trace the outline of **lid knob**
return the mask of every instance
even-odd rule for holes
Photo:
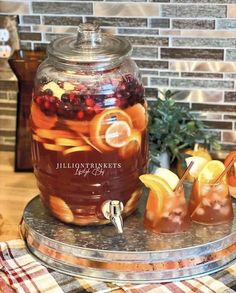
[[[96,47],[101,41],[101,32],[100,28],[98,24],[88,23],[81,23],[78,28],[77,39],[76,45],[78,46],[87,47]]]

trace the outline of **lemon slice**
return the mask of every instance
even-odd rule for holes
[[[172,190],[169,184],[164,180],[160,177],[156,175],[150,174],[144,174],[146,175],[142,175],[138,178],[142,181],[146,187],[151,189],[151,190],[155,195],[158,199],[158,204],[157,211],[160,212],[161,212],[164,205],[164,199],[168,196],[172,196],[174,195]]]
[[[172,190],[174,190],[177,185],[179,181],[179,179],[177,175],[168,169],[164,168],[158,168],[155,172],[154,174],[157,175],[167,182],[168,182],[169,185]]]
[[[96,115],[95,116],[90,122],[90,137],[93,144],[100,149],[100,150],[105,152],[115,150],[112,146],[107,144],[104,137],[106,131],[109,127],[111,125],[116,122],[121,121],[126,121],[130,128],[134,127],[133,126],[132,121],[128,114],[122,110],[118,108],[113,108],[111,109],[107,109]]]
[[[185,159],[188,168],[191,162],[193,162],[193,164],[189,172],[189,173],[192,177],[197,178],[198,176],[198,175],[205,165],[207,164],[208,160],[205,158],[197,156],[193,156]]]
[[[125,146],[128,142],[127,140],[131,133],[131,129],[126,121],[117,121],[115,122],[109,126],[105,133],[105,140],[108,145],[115,148],[119,148]]]
[[[199,173],[198,178],[198,182],[207,184],[205,183],[213,184],[219,177],[225,169],[225,168],[224,164],[220,161],[216,160],[214,160],[207,162],[207,163]],[[221,182],[226,182],[226,176],[225,174],[221,180]]]

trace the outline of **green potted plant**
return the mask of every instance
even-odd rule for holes
[[[161,100],[158,96],[149,109],[149,145],[151,161],[154,161],[158,166],[158,162],[163,167],[169,167],[167,163],[160,162],[164,156],[169,158],[169,162],[172,163],[176,159],[183,162],[185,157],[184,150],[188,148],[194,148],[195,143],[201,143],[205,148],[209,149],[210,146],[215,149],[219,149],[220,147],[216,134],[207,130],[206,124],[196,119],[192,113],[185,107],[176,102],[176,101],[173,97],[176,93],[172,92],[169,90],[164,93],[161,93],[163,97]]]

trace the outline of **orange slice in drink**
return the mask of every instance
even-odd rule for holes
[[[153,222],[159,216],[157,212],[159,210],[159,206],[160,204],[159,199],[156,195],[151,189],[148,194],[148,197],[146,205],[146,216],[148,219],[148,220]]]
[[[80,132],[80,136],[84,141],[85,143],[89,145],[94,149],[101,153],[103,152],[99,149],[93,144],[89,138],[81,133]]]
[[[138,130],[142,131],[146,128],[148,120],[147,117],[146,110],[142,104],[138,103],[133,106],[127,108],[125,111],[131,118],[133,123],[134,128],[138,129]]]
[[[45,143],[43,142],[47,142],[48,141],[42,138],[36,134],[32,134],[32,139],[38,142]]]
[[[146,175],[141,175],[139,178],[144,184],[148,189],[149,187],[153,194],[154,193],[158,200],[158,206],[156,212],[161,212],[164,205],[164,201],[166,197],[171,196],[175,195],[174,194],[169,184],[163,179],[157,175],[149,174],[144,174]],[[155,207],[149,206],[153,209]]]
[[[132,156],[138,155],[137,154],[140,149],[141,143],[141,133],[137,130],[133,129],[131,132],[130,136],[127,138],[126,142],[127,142],[124,146],[120,148],[118,152],[119,156],[123,158],[124,159],[129,158]]]
[[[80,121],[68,120],[64,120],[59,122],[67,126],[69,129],[78,133],[88,134],[89,132],[89,121]]]
[[[57,138],[55,141],[56,145],[65,146],[79,146],[84,145],[84,141],[82,139],[78,139],[62,138]]]
[[[60,152],[64,150],[64,147],[59,145],[47,143],[43,143],[44,148],[51,151],[56,151]]]
[[[216,181],[225,169],[225,168],[224,164],[220,161],[216,160],[212,160],[207,163],[199,173],[198,178],[198,182],[201,184],[212,184],[216,182]],[[225,174],[221,180],[221,182],[226,183],[226,176]]]
[[[31,119],[35,127],[45,129],[50,129],[54,127],[57,121],[58,120],[56,115],[50,116],[45,115],[41,110],[36,103],[33,102],[31,106]]]
[[[60,138],[76,139],[76,134],[67,130],[59,130],[37,129],[36,132],[38,136],[45,139],[54,140]]]
[[[108,145],[115,148],[120,148],[126,145],[127,143],[127,139],[130,135],[131,134],[131,130],[128,123],[125,121],[117,121],[115,122],[109,126],[105,133],[105,140]]]
[[[57,196],[52,195],[50,196],[49,197],[49,201],[50,207],[54,215],[58,218],[64,222],[70,223],[73,222],[74,218],[74,216],[71,210],[65,201]]]
[[[77,152],[91,151],[92,149],[92,147],[88,145],[81,145],[83,146],[72,147],[67,149],[62,153],[65,155],[66,155]]]
[[[123,121],[127,123],[130,128],[133,126],[132,121],[128,114],[122,110],[118,108],[111,108],[113,109],[109,109],[105,110],[99,114],[96,115],[90,122],[90,137],[92,142],[96,147],[102,151],[110,151],[114,150],[114,146],[108,144],[105,138],[105,134],[110,125],[114,123],[119,121]]]

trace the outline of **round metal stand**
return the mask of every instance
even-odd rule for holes
[[[181,280],[200,276],[218,271],[231,263],[236,257],[236,216],[233,223],[215,226],[204,226],[193,223],[191,227],[187,232],[176,234],[154,234],[144,229],[143,224],[143,215],[145,200],[141,202],[138,211],[124,221],[124,234],[117,234],[114,227],[109,225],[84,228],[63,223],[51,216],[41,203],[38,195],[26,206],[21,227],[21,231],[30,252],[47,266],[70,275],[87,277],[105,281],[132,283],[152,283]],[[234,210],[236,215],[236,207],[234,203]]]

